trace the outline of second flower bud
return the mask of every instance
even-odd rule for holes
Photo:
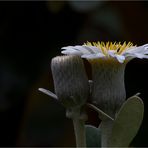
[[[79,56],[58,56],[54,58],[53,57],[51,64],[51,68],[54,82],[55,92],[60,102],[67,108],[76,107],[80,107],[85,104],[89,94],[89,87],[88,80],[84,66],[83,61]]]

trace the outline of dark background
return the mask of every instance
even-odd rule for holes
[[[60,48],[64,46],[82,44],[87,41],[130,41],[135,44],[140,45],[148,43],[148,2],[129,1],[93,1],[82,2],[74,1],[61,1],[57,2],[53,1],[35,1],[29,2],[0,2],[0,146],[75,146],[72,122],[68,119],[65,118],[65,109],[57,102],[51,98],[37,91],[40,86],[54,91],[52,78],[50,68],[50,64],[51,58],[57,55],[60,55]],[[143,146],[147,146],[148,129],[147,125],[148,121],[148,91],[147,87],[148,65],[148,60],[143,60],[135,59],[129,63],[128,63],[125,74],[125,81],[127,93],[127,97],[131,96],[138,92],[141,92],[141,97],[145,104],[145,114],[143,123],[137,135],[133,141],[132,145],[141,147]],[[89,109],[89,118],[87,122],[96,126],[98,125],[97,114]]]

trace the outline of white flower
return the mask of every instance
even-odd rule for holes
[[[133,45],[131,42],[121,44],[120,42],[116,43],[108,42],[107,43],[101,42],[94,42],[92,43],[88,42],[81,46],[72,46],[64,47],[61,49],[66,49],[62,51],[63,54],[74,55],[78,55],[82,57],[87,59],[91,65],[92,71],[92,78],[93,84],[92,88],[91,99],[92,103],[109,115],[114,118],[116,113],[117,113],[125,99],[126,99],[126,92],[124,82],[124,73],[127,62],[134,58],[148,58],[148,44],[143,45],[138,47]]]
[[[62,51],[63,54],[74,55],[78,55],[82,57],[83,58],[89,59],[106,58],[112,58],[116,59],[121,63],[125,62],[123,61],[128,61],[134,58],[140,58],[140,59],[144,58],[148,58],[148,44],[143,45],[138,47],[133,45],[131,42],[128,42],[127,45],[125,41],[122,45],[119,41],[118,43],[114,42],[115,43],[109,42],[106,43],[102,42],[94,42],[92,43],[88,42],[81,46],[80,45],[74,46],[69,46],[61,48],[65,50]]]

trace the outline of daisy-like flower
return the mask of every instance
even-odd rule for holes
[[[90,43],[92,42],[88,42],[81,46],[80,45],[74,46],[70,46],[64,47],[61,49],[66,49],[62,51],[63,54],[78,55],[82,57],[82,58],[91,59],[102,58],[106,58],[110,59],[112,58],[116,59],[121,63],[122,63],[127,60],[128,61],[134,58],[140,58],[140,59],[144,58],[148,58],[148,44],[146,44],[142,46],[137,47],[135,44],[135,46],[130,42],[127,43],[127,45],[125,41],[123,44],[114,42],[115,43],[109,42],[106,43],[106,44],[103,42],[96,42]]]
[[[114,118],[117,112],[126,98],[126,94],[124,82],[124,73],[127,62],[134,58],[148,58],[148,44],[142,45],[144,46],[138,46],[140,47],[135,46],[130,42],[127,43],[127,45],[125,41],[123,44],[114,42],[115,43],[109,42],[106,43],[102,42],[94,42],[92,43],[88,42],[81,46],[69,46],[61,48],[65,50],[62,51],[63,54],[74,55],[78,55],[82,57],[82,58],[86,58],[90,63],[92,68],[92,80],[93,82],[91,98],[93,103],[94,103],[101,109],[112,117]]]

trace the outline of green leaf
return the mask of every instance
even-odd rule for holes
[[[143,119],[144,111],[144,106],[143,102],[139,97],[135,96],[129,98],[122,106],[119,112],[118,113],[113,126],[111,136],[108,143],[108,146],[113,147],[128,147],[131,142],[136,135],[139,129]]]
[[[101,147],[101,133],[100,129],[97,128],[93,126],[89,125],[85,125],[86,129],[86,141],[87,147]]]

